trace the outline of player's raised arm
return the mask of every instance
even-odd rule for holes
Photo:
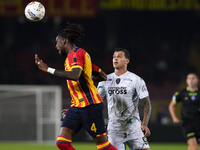
[[[50,67],[39,58],[37,54],[35,54],[35,62],[39,69],[45,72],[47,72],[57,76],[68,80],[72,80],[77,81],[81,75],[82,71],[80,68],[74,68],[70,71],[68,71],[58,70]]]

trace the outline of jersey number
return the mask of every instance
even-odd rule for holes
[[[96,132],[97,130],[94,122],[91,127],[91,131],[92,131]]]

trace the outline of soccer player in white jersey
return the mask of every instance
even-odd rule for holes
[[[131,150],[150,150],[150,148],[146,137],[150,136],[150,131],[148,127],[147,127],[149,120],[151,112],[151,107],[149,95],[146,85],[143,79],[131,72],[127,71],[127,66],[130,60],[130,56],[129,52],[125,49],[121,48],[116,48],[113,57],[113,66],[115,71],[107,76],[107,81],[99,82],[98,87],[98,91],[102,99],[106,96],[108,108],[108,128],[107,126],[109,142],[119,150],[125,150],[126,143]],[[139,115],[138,108],[139,99],[144,103],[144,110],[143,121],[141,122]]]

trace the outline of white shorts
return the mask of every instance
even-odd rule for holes
[[[130,149],[130,150],[141,149],[150,148],[146,137],[144,137],[144,135],[142,131],[143,130],[140,130],[135,132],[130,134],[131,133],[121,133],[121,130],[119,134],[119,132],[109,132],[108,130],[108,139],[112,145],[116,147],[119,150],[125,150],[126,143],[127,145]]]

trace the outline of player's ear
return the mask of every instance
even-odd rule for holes
[[[126,60],[127,65],[130,61],[129,59],[126,59]]]
[[[63,38],[62,43],[64,45],[65,45],[67,41],[65,41],[67,40]]]

